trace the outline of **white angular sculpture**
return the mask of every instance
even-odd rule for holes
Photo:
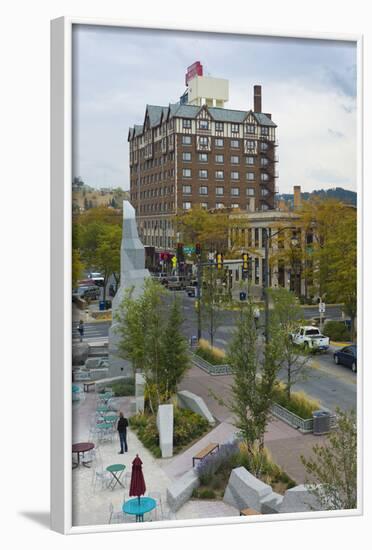
[[[132,368],[130,362],[122,359],[117,356],[118,343],[119,337],[116,331],[117,325],[115,318],[118,308],[124,297],[127,289],[133,288],[133,297],[136,298],[142,294],[145,278],[150,277],[150,273],[145,267],[145,254],[144,247],[139,238],[137,228],[135,216],[135,210],[129,201],[123,201],[123,223],[121,249],[121,259],[120,286],[113,300],[113,319],[109,334],[109,361],[110,365],[109,372],[109,377],[118,376],[133,376]]]

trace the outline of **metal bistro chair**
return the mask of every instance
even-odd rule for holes
[[[121,510],[116,512],[112,503],[110,503],[109,506],[109,519],[108,524],[122,523],[126,521],[126,514]]]
[[[111,476],[107,470],[103,468],[102,462],[97,461],[94,465],[92,473],[92,478],[93,492],[95,492],[98,484],[102,490],[108,488],[108,485],[111,480]]]
[[[157,505],[155,509],[151,511],[151,512],[150,516],[152,521],[158,521],[163,519],[163,507],[162,503],[161,494],[160,492],[149,492],[148,495],[149,497],[154,499],[157,503]]]

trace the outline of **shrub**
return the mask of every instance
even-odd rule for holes
[[[228,470],[228,474],[235,465],[236,457],[239,452],[239,448],[236,442],[221,445],[218,451],[208,456],[200,462],[197,467],[197,474],[202,485],[206,485],[210,484],[215,474],[219,472]]]
[[[114,383],[111,386],[112,390],[116,397],[123,396],[130,396],[135,394],[135,382],[134,378],[127,378],[122,381]]]
[[[200,339],[195,353],[199,356],[213,365],[217,365],[224,364],[226,357],[224,350],[216,347],[211,346],[205,339]]]
[[[198,495],[200,499],[215,499],[215,492],[211,489],[203,488],[198,491]]]
[[[325,325],[323,330],[324,334],[332,340],[337,341],[349,341],[351,337],[350,332],[343,322],[335,321],[328,321]]]
[[[291,412],[303,419],[307,419],[312,417],[312,413],[320,408],[320,402],[314,399],[312,399],[303,391],[299,392],[295,392],[291,393],[290,401],[288,397],[283,385],[281,385],[275,390],[274,394],[273,401],[277,403]]]

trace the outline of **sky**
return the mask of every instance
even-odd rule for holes
[[[253,85],[262,85],[262,111],[271,113],[277,128],[279,163],[279,177],[277,182],[280,193],[291,193],[294,185],[301,185],[303,191],[341,187],[356,191],[356,46],[354,42],[266,37],[210,33],[198,33],[77,25],[73,28],[73,176],[80,176],[86,184],[95,187],[119,187],[129,190],[128,129],[135,124],[143,124],[146,104],[167,106],[171,102],[176,102],[185,90],[185,74],[187,67],[197,60],[202,63],[205,75],[229,79],[229,101],[225,108],[244,110],[253,109]]]

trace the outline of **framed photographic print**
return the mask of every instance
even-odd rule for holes
[[[75,533],[359,515],[362,511],[361,446],[361,321],[361,143],[361,36],[252,33],[249,29],[221,30],[132,27],[123,21],[59,18],[52,22],[52,528],[63,533]]]

